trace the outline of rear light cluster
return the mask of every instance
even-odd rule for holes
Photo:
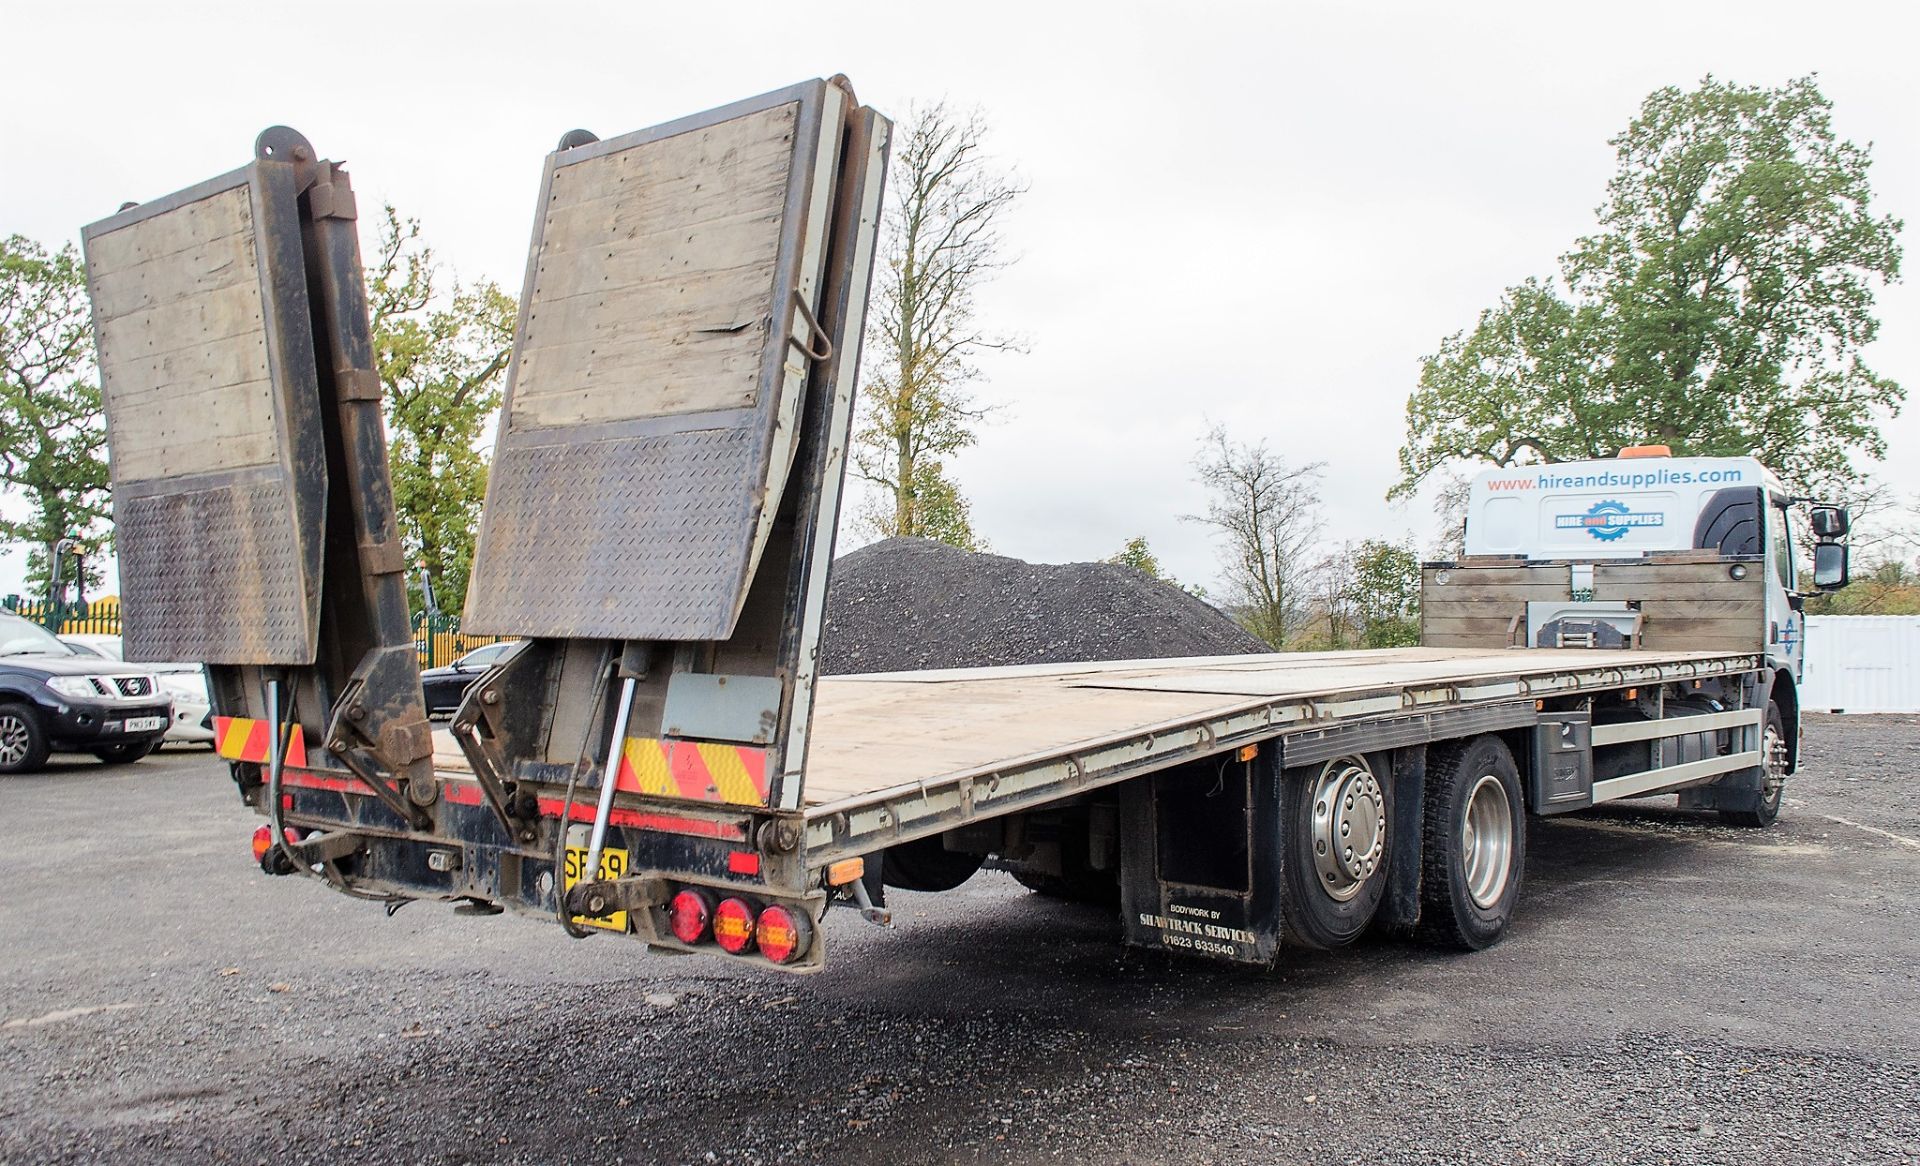
[[[293,868],[275,846],[270,825],[261,825],[254,831],[252,839],[252,852],[254,859],[266,873],[280,875],[291,873]],[[291,827],[283,829],[282,833],[288,845],[296,845],[303,840]]]
[[[670,930],[677,941],[692,947],[711,941],[728,954],[745,955],[756,951],[772,962],[783,965],[795,961],[811,947],[812,921],[805,913],[777,903],[758,908],[751,900],[736,896],[722,897],[701,888],[686,888],[673,895],[668,908]]]

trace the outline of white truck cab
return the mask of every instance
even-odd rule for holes
[[[1752,457],[1673,457],[1664,446],[1631,447],[1613,459],[1487,469],[1472,479],[1464,549],[1468,556],[1516,556],[1532,560],[1600,561],[1699,551],[1727,558],[1760,557],[1765,575],[1768,663],[1800,679],[1804,636],[1803,580],[1787,510],[1795,501],[1776,475]],[[1544,610],[1528,621],[1533,634],[1556,613]],[[1607,614],[1583,605],[1588,616]]]

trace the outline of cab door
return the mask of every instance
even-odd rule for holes
[[[1766,605],[1769,662],[1773,667],[1786,670],[1797,682],[1800,678],[1804,649],[1805,618],[1797,598],[1798,584],[1797,564],[1786,497],[1769,493],[1767,500],[1766,554],[1768,570]]]

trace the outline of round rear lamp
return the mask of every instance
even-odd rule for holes
[[[261,825],[254,831],[252,839],[252,852],[254,859],[265,873],[276,875],[290,874],[296,869],[274,845],[270,825]],[[292,827],[285,827],[282,834],[289,846],[296,845],[302,840]]]
[[[689,945],[697,944],[711,938],[714,913],[714,900],[710,892],[694,889],[683,889],[674,895],[669,905],[669,920],[671,933],[679,942]]]
[[[728,898],[721,901],[713,911],[712,926],[713,936],[718,945],[729,954],[742,954],[754,947],[755,913],[751,905],[739,898]]]
[[[805,914],[777,904],[769,906],[760,913],[756,927],[756,938],[761,953],[774,963],[783,964],[792,962],[807,951],[811,942],[811,921]]]

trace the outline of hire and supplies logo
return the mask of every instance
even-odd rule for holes
[[[1663,512],[1635,513],[1625,504],[1616,500],[1604,500],[1596,503],[1583,514],[1565,514],[1556,516],[1555,529],[1584,529],[1597,540],[1611,542],[1624,537],[1632,528],[1663,527],[1665,516]]]

